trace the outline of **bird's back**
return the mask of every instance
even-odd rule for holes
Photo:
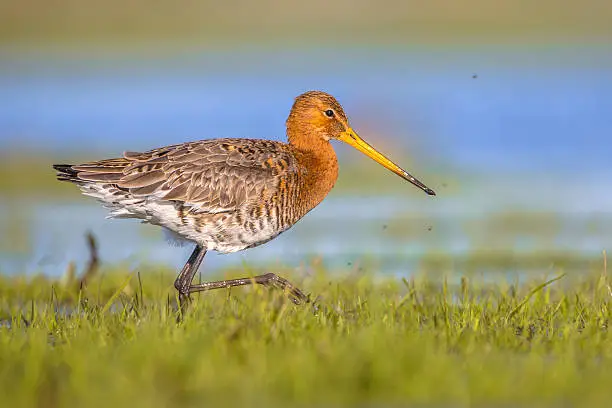
[[[308,168],[297,158],[300,154],[285,143],[255,139],[213,139],[168,146],[141,153],[125,152],[124,157],[103,160],[77,165],[55,165],[59,179],[76,183],[84,193],[98,199],[111,210],[109,217],[142,219],[147,222],[165,227],[184,238],[202,244],[205,248],[225,252],[233,252],[266,242],[291,226],[311,208],[298,204],[307,182]]]

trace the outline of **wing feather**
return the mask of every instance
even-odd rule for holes
[[[262,194],[273,194],[278,188],[280,176],[299,171],[299,165],[291,149],[287,144],[265,140],[245,139],[214,139],[168,146],[141,153],[137,152],[125,152],[122,158],[112,159],[79,165],[72,168],[78,172],[78,178],[89,182],[112,183],[136,196],[152,197],[183,202],[194,210],[212,213],[233,211],[252,202],[257,202],[262,199]]]

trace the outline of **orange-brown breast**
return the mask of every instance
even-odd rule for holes
[[[316,206],[323,200],[333,187],[337,179],[338,173],[338,164],[336,155],[330,143],[323,140],[315,140],[305,149],[294,148],[294,154],[302,171],[297,179],[292,183],[288,180],[284,183],[290,197],[294,197],[294,201],[290,204],[293,208],[292,224],[297,221]]]

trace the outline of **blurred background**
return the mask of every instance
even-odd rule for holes
[[[248,1],[146,1],[0,0],[0,273],[62,275],[72,260],[81,266],[87,259],[85,232],[92,231],[97,237],[104,264],[126,264],[133,268],[155,263],[180,268],[191,249],[168,246],[159,229],[133,221],[104,219],[106,212],[93,199],[81,197],[76,187],[57,182],[50,164],[92,160],[184,141],[220,137],[251,137],[284,140],[284,122],[295,96],[309,89],[322,89],[335,95],[345,107],[354,128],[367,140],[438,192],[438,197],[430,198],[347,146],[336,146],[341,161],[340,179],[328,198],[292,229],[266,245],[237,254],[207,257],[204,268],[212,269],[234,265],[282,265],[295,267],[320,262],[331,268],[405,275],[428,270],[487,273],[545,273],[560,269],[579,272],[602,260],[602,251],[612,247],[611,137],[612,129],[612,4],[608,1],[412,1],[314,0],[292,4],[276,0]]]

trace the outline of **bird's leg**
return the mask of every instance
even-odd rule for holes
[[[191,284],[196,273],[207,251],[197,244],[194,250],[186,263],[177,277],[174,283],[175,288],[179,291],[179,303],[181,311],[181,314],[185,312],[190,299],[189,297]]]
[[[226,288],[256,284],[282,289],[288,296],[293,303],[297,304],[308,303],[309,299],[300,289],[296,287],[287,280],[272,273],[266,273],[266,274],[255,276],[251,278],[242,278],[208,282],[206,282],[190,286],[189,293],[213,290],[213,289]]]

